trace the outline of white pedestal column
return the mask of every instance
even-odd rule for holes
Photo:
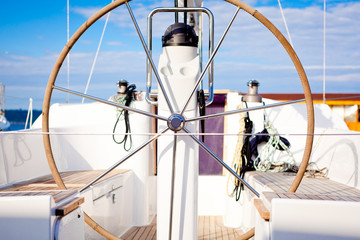
[[[174,194],[172,225],[172,235],[171,239],[193,239],[197,239],[198,193],[198,145],[188,136],[178,136],[177,141]],[[185,47],[171,46],[169,47],[164,47],[163,53],[160,57],[158,69],[167,94],[174,109],[175,113],[179,114],[182,109],[194,86],[199,74],[199,60],[194,47]],[[169,239],[170,214],[171,196],[171,185],[172,179],[174,135],[169,136],[163,136],[159,138],[158,143],[157,210],[157,239],[162,240]],[[196,94],[194,94],[186,110],[182,116],[186,118],[197,116],[197,107]],[[171,115],[163,95],[160,90],[158,100],[158,114],[167,117]],[[185,127],[193,133],[198,133],[198,122],[186,123]],[[167,127],[167,122],[163,121],[158,121],[158,130],[160,131]],[[171,130],[166,133],[175,133]]]

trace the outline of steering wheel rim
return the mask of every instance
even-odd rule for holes
[[[307,113],[307,135],[304,152],[299,170],[288,192],[295,192],[299,185],[302,179],[310,157],[313,142],[314,124],[314,112],[310,87],[305,72],[301,63],[294,50],[283,35],[281,33],[272,23],[259,12],[248,5],[238,0],[224,0],[243,10],[251,15],[264,25],[279,41],[287,52],[291,59],[296,69],[302,84],[305,98]],[[49,112],[52,93],[56,79],[63,62],[70,51],[77,41],[88,28],[104,15],[128,1],[124,0],[116,0],[100,10],[91,17],[77,30],[63,49],[56,62],[49,78],[45,93],[42,114],[42,131],[47,133],[49,130]],[[61,177],[56,165],[52,151],[49,134],[44,134],[43,139],[46,156],[50,169],[56,183],[60,189],[67,189]],[[121,239],[107,231],[98,224],[85,213],[85,219],[86,223],[99,233],[109,239]]]

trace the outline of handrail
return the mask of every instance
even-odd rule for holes
[[[170,7],[168,8],[156,8],[151,11],[148,16],[147,29],[147,46],[149,50],[150,54],[152,54],[152,19],[155,14],[161,12],[202,12],[208,15],[209,19],[209,58],[214,50],[214,17],[211,11],[204,7],[194,7],[190,8],[186,7],[187,8],[179,7]],[[147,58],[147,72],[146,91],[145,98],[147,102],[153,105],[157,105],[157,101],[151,99],[150,93],[152,96],[156,96],[156,94],[151,94],[152,76],[151,66],[149,61]],[[209,68],[209,73],[208,88],[209,86],[208,94],[204,95],[208,98],[205,103],[207,107],[209,105],[213,102],[214,96],[213,80],[214,70],[213,61]],[[202,64],[202,60],[200,57],[200,65]]]

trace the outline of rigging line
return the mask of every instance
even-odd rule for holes
[[[281,2],[282,1],[278,0],[278,2],[280,10],[284,23],[286,29],[290,44],[292,47],[293,48],[294,48],[290,34],[287,24],[285,16],[282,8]]]
[[[360,100],[360,95],[355,95],[351,96],[344,97],[332,98],[327,98],[326,101],[339,100],[344,100],[348,99],[357,98],[356,100],[357,102],[359,98]],[[313,101],[322,100],[320,99],[315,99],[314,97]]]
[[[67,56],[67,88],[70,88],[70,51]],[[69,31],[70,19],[69,14],[70,16],[69,11],[69,0],[67,0],[67,42],[69,42],[70,36]],[[70,94],[68,92],[67,96],[66,103],[69,103],[69,98]]]
[[[30,135],[28,136],[35,135],[72,135],[87,136],[118,135],[123,135],[144,136],[150,136],[158,134],[156,133],[121,133],[99,132],[95,133],[83,132],[44,132],[30,131],[21,131],[0,131],[0,135]],[[204,135],[205,136],[309,136],[307,135],[316,136],[360,136],[360,132],[352,132],[348,133],[315,133],[311,134],[303,133],[276,133],[272,134],[258,133],[204,133],[197,133],[192,135],[200,136]],[[183,136],[188,136],[188,133],[181,133],[177,132],[176,135]],[[165,136],[173,136],[175,133],[170,133],[168,134],[162,134]]]
[[[96,63],[100,48],[102,44],[102,42],[104,35],[108,22],[110,15],[111,12],[110,11],[107,15],[107,16],[102,33],[100,39],[98,46],[93,62],[90,73],[87,83],[84,93],[85,94],[86,94],[89,86],[90,82],[94,69]],[[84,103],[85,98],[82,98],[82,103]],[[114,0],[110,1],[113,2],[113,1]]]
[[[33,100],[31,97],[29,100],[29,106],[26,119],[25,124],[24,130],[25,129],[26,129],[28,125],[29,122],[29,129],[32,128],[33,120],[33,108],[32,104]]]
[[[326,78],[326,0],[324,0],[324,5],[323,22],[323,102],[325,105],[326,101],[326,97],[325,93],[326,81],[325,82]]]

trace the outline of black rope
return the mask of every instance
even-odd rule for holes
[[[132,145],[132,138],[130,134],[131,132],[130,124],[129,119],[129,114],[128,110],[126,110],[122,109],[117,119],[113,129],[113,134],[112,136],[115,143],[120,144],[124,143],[124,147],[125,151],[129,151],[131,149]],[[125,125],[125,134],[122,140],[121,141],[117,141],[114,134],[120,118],[123,114],[124,115]],[[135,98],[135,93],[136,85],[132,84],[127,87],[125,99],[125,106],[130,106],[131,102],[136,99]],[[129,147],[127,147],[128,139],[129,141]]]
[[[205,95],[203,90],[201,89],[198,93],[199,113],[201,117],[206,115],[206,108]],[[201,129],[201,133],[204,133],[205,131],[205,120],[200,120]],[[205,140],[205,135],[202,135],[202,142],[206,141]]]

